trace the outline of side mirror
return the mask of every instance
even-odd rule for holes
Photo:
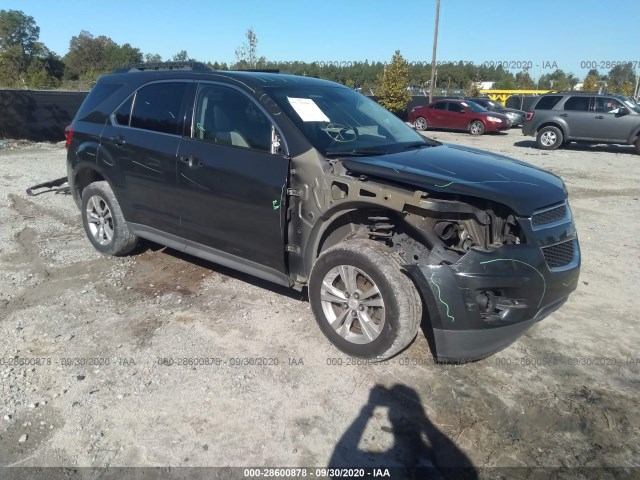
[[[627,115],[630,113],[628,109],[625,107],[620,107],[618,110],[617,114],[616,112],[616,117],[619,117]]]

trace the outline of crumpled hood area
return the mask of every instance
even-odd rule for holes
[[[568,196],[562,179],[551,173],[528,164],[505,156],[477,149],[449,144],[443,144],[437,146],[378,156],[346,158],[342,162],[350,172],[381,178],[412,185],[427,192],[456,194],[493,200],[509,207],[519,215],[528,217],[537,209],[561,202]]]

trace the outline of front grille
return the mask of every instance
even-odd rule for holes
[[[532,216],[532,224],[535,228],[541,226],[565,219],[568,215],[568,208],[566,203],[540,212],[536,213]]]
[[[575,240],[572,239],[568,241],[547,247],[542,247],[543,254],[549,268],[557,268],[565,266],[569,264],[573,261],[575,252]]]

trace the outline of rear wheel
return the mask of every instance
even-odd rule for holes
[[[637,153],[640,154],[640,136],[639,136],[634,143],[636,150]]]
[[[481,135],[485,132],[485,127],[483,123],[478,120],[476,120],[470,123],[469,130],[470,134],[475,135]]]
[[[548,126],[541,129],[537,134],[536,140],[537,144],[540,149],[549,150],[554,150],[558,148],[562,145],[564,140],[563,135],[560,129],[556,127],[552,126]]]
[[[350,240],[331,247],[321,254],[312,268],[309,285],[309,299],[318,325],[327,338],[340,350],[352,356],[380,361],[390,357],[404,349],[416,337],[422,314],[422,304],[416,288],[411,279],[401,271],[401,259],[385,246],[373,240]]]
[[[138,242],[138,237],[130,233],[120,207],[110,186],[105,180],[89,184],[82,192],[82,215],[85,231],[90,241],[97,250],[106,255],[126,255],[134,249]]]
[[[427,120],[423,117],[417,117],[414,122],[414,126],[416,130],[420,131],[424,131],[428,129],[428,124]]]

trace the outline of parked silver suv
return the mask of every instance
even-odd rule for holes
[[[600,143],[634,145],[640,155],[640,106],[631,100],[621,95],[614,95],[574,92],[560,92],[542,95],[528,112],[522,131],[524,135],[535,136],[538,148],[552,150],[572,142]]]

